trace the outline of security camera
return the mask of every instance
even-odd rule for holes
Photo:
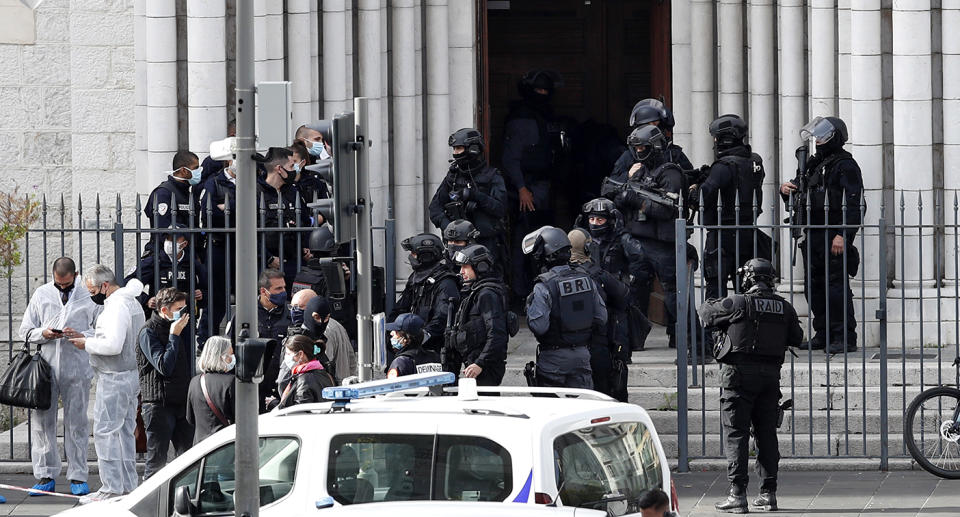
[[[234,160],[237,148],[236,137],[229,137],[222,140],[215,141],[210,144],[210,157],[214,160],[220,161],[227,160]]]

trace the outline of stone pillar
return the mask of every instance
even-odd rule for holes
[[[476,77],[475,43],[476,37],[476,23],[474,15],[476,7],[472,1],[450,2],[448,9],[449,35],[449,90],[454,96],[455,102],[450,102],[450,131],[465,127],[475,127],[475,113],[477,84]]]
[[[262,78],[258,76],[256,81],[285,81],[284,66],[285,53],[284,42],[284,20],[283,12],[285,2],[273,0],[268,0],[266,4],[265,19],[265,32],[256,34],[257,40],[261,38],[260,34],[263,34],[262,38],[266,40],[266,75]]]
[[[309,2],[309,38],[310,60],[310,85],[309,89],[310,97],[310,119],[318,119],[320,112],[320,93],[322,86],[320,80],[320,68],[321,60],[319,47],[320,43],[319,18],[319,6],[317,2]]]
[[[838,68],[837,84],[838,92],[838,110],[837,115],[846,122],[851,115],[851,91],[852,69],[850,64],[851,56],[851,42],[854,33],[851,29],[851,4],[853,0],[837,0],[837,46],[838,56],[837,60]]]
[[[311,91],[316,89],[317,83],[312,80],[311,53],[315,53],[316,49],[308,44],[311,40],[310,7],[311,2],[307,0],[287,0],[287,26],[289,33],[287,40],[288,79],[291,83],[291,89],[294,127],[313,121],[315,116],[311,109]]]
[[[145,46],[147,90],[147,157],[146,192],[165,178],[166,172],[171,170],[173,156],[178,148],[177,50],[176,13],[176,2],[172,0],[146,1]]]
[[[691,152],[689,146],[692,128],[691,121],[692,117],[691,94],[691,4],[690,0],[672,0],[671,5],[671,30],[672,44],[671,48],[672,64],[672,108],[676,123],[673,133],[673,139],[679,145],[688,147],[687,153]]]
[[[427,30],[426,35],[426,108],[427,150],[424,167],[426,175],[427,195],[432,196],[445,176],[448,166],[449,148],[446,141],[450,134],[449,68],[448,0],[425,0]]]
[[[416,157],[421,149],[417,144],[417,130],[399,130],[394,132],[391,144],[394,169],[393,191],[394,207],[398,240],[422,231],[425,204],[422,178]],[[393,30],[391,43],[393,60],[392,73],[392,119],[396,128],[416,128],[420,126],[416,106],[417,93],[416,88],[416,47],[415,30]],[[419,12],[414,6],[414,0],[394,0],[391,10],[393,27],[413,28]]]
[[[133,11],[135,95],[134,107],[135,129],[135,145],[136,191],[141,192],[147,191],[151,187],[147,182],[149,169],[147,137],[149,126],[148,121],[146,43],[146,6],[147,0],[134,0]]]
[[[332,118],[336,113],[348,110],[350,83],[348,77],[350,73],[348,66],[347,32],[343,29],[351,24],[350,20],[345,11],[345,0],[325,0],[322,5],[323,10],[321,34],[322,38],[322,81],[323,85],[322,118]]]
[[[749,138],[753,151],[762,157],[767,175],[764,181],[761,225],[776,222],[777,209],[780,205],[778,193],[777,158],[776,94],[774,20],[775,20],[773,0],[751,0],[749,7],[749,75],[750,107],[748,124],[749,130]]]
[[[717,11],[718,22],[717,26],[719,41],[719,80],[718,113],[723,114],[729,113],[745,116],[744,105],[744,90],[745,76],[744,72],[743,9],[743,0],[719,0]]]
[[[689,108],[691,115],[691,126],[692,136],[688,156],[693,163],[711,163],[713,158],[712,141],[707,129],[716,116],[716,96],[714,76],[715,52],[713,33],[715,25],[713,11],[713,3],[709,0],[691,0],[690,18],[691,28],[691,100]]]
[[[779,143],[780,153],[779,160],[780,184],[795,177],[797,164],[794,150],[800,145],[799,130],[808,120],[807,111],[808,107],[805,56],[804,0],[780,0],[778,4],[779,62]],[[789,231],[784,230],[779,234],[782,244],[780,271],[784,272],[781,276],[781,281],[785,284],[791,281],[790,275],[792,251]],[[803,271],[799,261],[792,273],[793,287],[798,290],[802,289],[803,281]],[[804,300],[801,296],[794,298],[795,302]]]
[[[835,64],[837,49],[835,32],[836,28],[836,21],[835,0],[810,0],[809,5],[808,31],[809,57],[809,77],[810,84],[809,91],[810,117],[819,116],[837,116],[836,68]]]
[[[381,110],[382,94],[381,61],[381,37],[383,33],[381,25],[381,0],[359,0],[357,7],[359,86],[356,96],[369,98],[368,106],[370,125],[364,136],[371,142],[369,164],[370,194],[372,199],[381,201],[374,206],[374,210],[381,211],[385,209],[387,197],[385,186],[387,182],[387,170],[384,164],[385,154],[389,150],[385,145],[385,135],[382,131],[382,114]],[[378,211],[379,217],[375,216],[375,220],[382,220],[383,214]]]
[[[960,0],[941,0],[941,30],[943,114],[943,161],[945,198],[945,224],[949,225],[946,231],[946,270],[948,279],[957,279],[960,274],[957,270],[955,258],[960,251],[960,244],[954,235],[954,227],[960,219],[960,213],[955,219],[955,208],[960,182],[960,79],[960,16]],[[954,281],[949,281],[948,286],[956,285]]]
[[[934,181],[933,167],[931,49],[931,0],[894,0],[893,5],[893,51],[895,186],[899,213],[900,191],[903,191],[906,209],[902,221],[906,224],[932,224],[934,211],[933,197]],[[919,243],[915,233],[905,239],[902,252],[897,254],[897,279],[906,286],[933,279],[933,230],[923,229]],[[922,216],[917,213],[921,198],[923,207]],[[902,276],[900,259],[905,267]]]
[[[209,153],[209,145],[212,141],[225,138],[227,128],[225,44],[225,3],[221,1],[187,2],[187,67],[189,76],[188,85],[188,129],[190,150],[202,158]]]

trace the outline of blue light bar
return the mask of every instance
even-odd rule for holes
[[[322,396],[328,400],[342,401],[372,397],[376,395],[402,391],[424,387],[451,384],[456,381],[456,376],[449,372],[431,372],[369,382],[345,386],[328,387],[323,389]]]

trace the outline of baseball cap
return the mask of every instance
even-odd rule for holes
[[[398,316],[395,321],[388,323],[385,327],[386,331],[401,331],[410,334],[415,334],[420,333],[424,325],[423,319],[418,315],[411,313],[406,313]]]

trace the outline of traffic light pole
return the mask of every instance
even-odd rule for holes
[[[253,157],[256,151],[255,122],[254,29],[254,0],[236,0],[236,145],[235,162],[237,175],[236,188],[236,248],[239,252],[236,258],[236,302],[235,331],[239,341],[244,330],[249,338],[258,338],[257,314],[256,255],[256,169]],[[258,408],[258,385],[253,382],[242,382],[238,377],[235,388],[235,412],[236,424],[235,465],[236,487],[234,496],[236,517],[259,517],[259,495]]]
[[[372,204],[369,194],[369,149],[373,142],[368,137],[370,125],[367,98],[359,97],[354,99],[355,121],[358,129],[357,133],[358,151],[356,166],[357,204],[356,208],[357,240],[356,256],[357,260],[358,343],[359,378],[362,382],[372,380],[373,338],[372,305],[372,263],[373,259],[372,240]]]

